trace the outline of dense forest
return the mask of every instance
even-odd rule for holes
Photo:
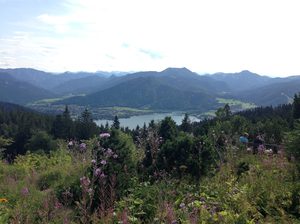
[[[2,159],[0,163],[0,223],[164,223],[294,223],[300,223],[300,105],[300,94],[295,94],[293,103],[276,107],[260,107],[233,114],[228,105],[218,109],[215,118],[191,123],[187,113],[179,127],[169,116],[159,123],[151,122],[133,130],[121,127],[117,116],[112,126],[96,126],[89,111],[85,110],[76,120],[72,120],[67,106],[62,114],[55,116],[40,114],[16,105],[4,103],[0,104],[0,150]]]

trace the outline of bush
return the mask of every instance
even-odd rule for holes
[[[48,133],[44,131],[37,131],[36,133],[32,135],[32,136],[28,141],[28,142],[25,147],[27,148],[25,149],[32,151],[32,152],[41,151],[46,153],[50,153],[50,151],[55,149],[57,147],[56,143]]]

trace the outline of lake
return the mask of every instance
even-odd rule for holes
[[[157,122],[164,119],[166,116],[170,116],[176,123],[176,124],[180,125],[184,116],[184,113],[177,112],[173,112],[171,113],[155,113],[151,114],[134,116],[127,118],[121,118],[119,119],[121,128],[122,127],[127,127],[130,129],[135,129],[138,124],[141,127],[143,127],[144,123],[149,124],[152,119],[156,122]],[[114,122],[111,120],[95,120],[95,121],[98,126],[103,125],[105,125],[107,121],[110,126]],[[193,122],[198,121],[196,122],[200,121],[200,119],[194,116],[189,116],[190,120]]]

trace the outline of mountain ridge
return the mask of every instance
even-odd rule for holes
[[[137,83],[146,88],[146,84],[140,83],[142,79],[146,83],[155,79],[153,88],[157,90],[160,94],[164,93],[158,87],[162,84],[167,90],[168,97],[162,96],[151,100],[158,101],[158,105],[154,102],[150,103],[151,107],[162,107],[162,99],[168,98],[170,105],[166,102],[167,107],[174,103],[172,97],[177,98],[178,105],[183,105],[183,108],[191,108],[190,102],[198,103],[189,98],[191,94],[199,94],[209,101],[218,97],[237,99],[262,105],[275,105],[283,103],[287,103],[294,93],[300,91],[297,84],[300,76],[292,76],[284,78],[274,78],[259,75],[248,70],[234,73],[220,73],[201,75],[191,71],[185,67],[179,68],[170,67],[160,71],[145,71],[126,74],[121,72],[115,75],[109,72],[97,72],[93,73],[85,72],[77,72],[79,73],[68,72],[56,74],[28,68],[8,69],[0,69],[0,73],[5,73],[8,79],[10,78],[10,85],[5,86],[2,79],[2,91],[0,100],[10,100],[10,102],[24,104],[48,97],[52,97],[72,95],[86,95],[85,97],[75,98],[83,101],[89,98],[93,94],[100,95],[103,90],[106,95],[110,91],[114,91],[118,93],[120,85],[125,90],[126,85],[131,88],[132,80],[138,79]],[[178,101],[179,99],[184,101],[183,94],[190,100],[187,104]],[[131,102],[128,106],[135,103],[123,98],[123,102]],[[61,102],[70,102],[74,99],[70,98]],[[28,89],[27,93],[23,93],[22,89]],[[199,105],[194,105],[195,108],[199,108]],[[134,96],[127,95],[130,99]],[[118,96],[122,98],[123,93]],[[115,96],[114,101],[118,102]],[[77,102],[83,105],[84,102]],[[31,96],[26,98],[26,94]]]

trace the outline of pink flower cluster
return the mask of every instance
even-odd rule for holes
[[[86,144],[84,143],[81,143],[79,146],[81,152],[82,150],[82,152],[86,150]]]
[[[110,137],[110,134],[108,133],[102,133],[98,136],[100,136],[100,138],[106,138]]]
[[[23,187],[25,188],[22,188],[21,193],[23,196],[27,196],[29,193],[29,189],[27,187]]]
[[[89,178],[84,176],[80,178],[81,187],[84,189],[88,189],[90,185],[91,182]]]

